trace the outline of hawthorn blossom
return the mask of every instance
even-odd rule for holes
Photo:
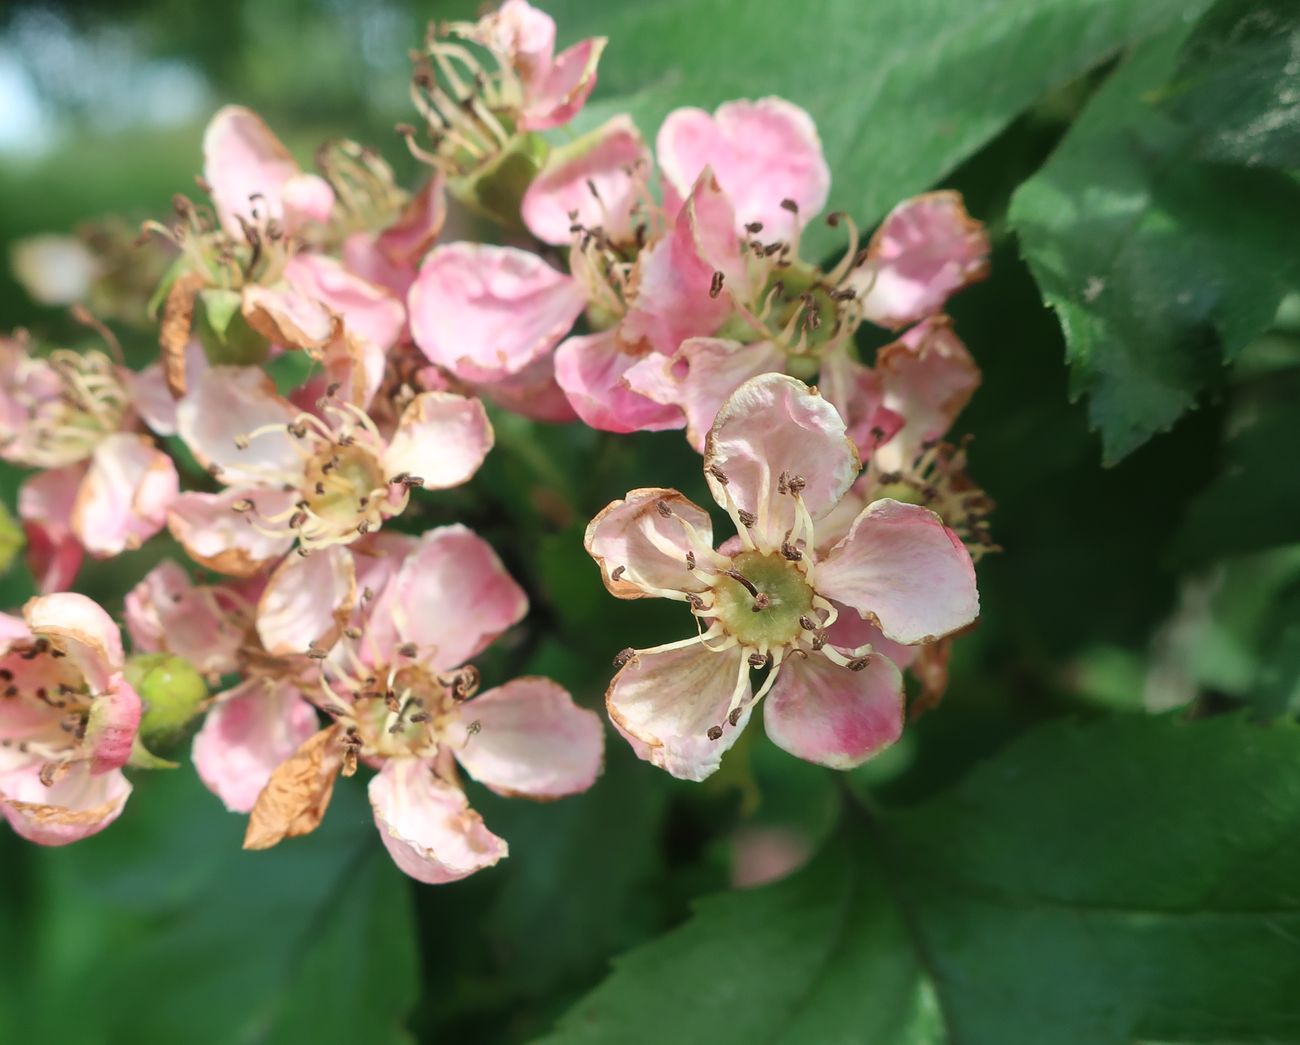
[[[827,221],[848,229],[849,245],[840,262],[826,271],[798,257],[802,231],[827,201],[829,176],[815,127],[807,113],[789,102],[772,98],[726,103],[712,116],[694,108],[675,111],[663,122],[657,145],[665,205],[657,208],[649,194],[650,157],[631,122],[619,117],[554,156],[524,196],[522,215],[535,235],[550,243],[571,242],[570,269],[587,296],[587,316],[594,333],[569,339],[556,349],[556,378],[585,422],[611,432],[684,427],[698,450],[723,400],[748,377],[779,370],[805,377],[852,355],[854,334],[865,321],[896,330],[938,313],[949,295],[985,273],[988,246],[981,227],[967,215],[956,193],[932,193],[899,204],[861,252],[853,221],[835,212]]]
[[[204,372],[176,409],[179,435],[203,466],[228,488],[220,493],[185,492],[176,499],[168,518],[170,530],[196,561],[227,574],[250,577],[297,544],[301,552],[357,540],[404,510],[414,488],[442,489],[466,482],[478,468],[493,443],[492,429],[480,402],[449,393],[425,392],[411,399],[391,436],[384,436],[366,412],[332,387],[317,403],[318,413],[302,411],[276,393],[270,378],[257,368],[215,367]]]
[[[156,374],[133,374],[96,349],[80,352],[58,349],[45,356],[34,355],[28,342],[0,337],[0,459],[41,471],[24,481],[19,497],[19,508],[32,550],[32,564],[44,591],[58,590],[71,584],[81,563],[83,549],[103,559],[137,547],[160,530],[179,487],[177,473],[169,456],[144,432],[138,419]]]
[[[386,576],[371,574],[360,609],[332,644],[319,633],[347,602],[337,581],[345,558],[362,552],[331,548],[340,565],[333,572],[311,567],[316,558],[285,561],[284,598],[302,612],[286,613],[263,600],[258,614],[273,613],[272,631],[287,644],[295,640],[321,664],[317,703],[334,723],[312,735],[270,779],[252,810],[245,847],[263,848],[315,828],[323,815],[337,774],[352,775],[361,761],[378,770],[368,787],[379,835],[398,866],[410,876],[429,883],[452,882],[507,856],[507,844],[488,830],[459,787],[457,765],[473,778],[503,795],[553,799],[583,791],[595,781],[603,759],[603,730],[595,713],[578,708],[562,688],[546,678],[520,678],[476,696],[479,675],[467,662],[525,614],[528,600],[487,543],[457,524],[432,530],[387,559]]]
[[[897,740],[902,728],[903,692],[900,670],[885,653],[836,626],[842,613],[876,625],[886,640],[906,646],[930,643],[969,625],[978,616],[978,597],[970,555],[937,515],[924,508],[885,498],[863,507],[839,543],[823,551],[816,525],[836,507],[859,474],[859,458],[841,417],[816,391],[786,375],[768,374],[747,381],[725,403],[708,435],[703,468],[710,492],[736,525],[738,539],[715,550],[708,513],[673,489],[639,489],[606,507],[589,525],[584,541],[611,593],[620,598],[664,597],[687,603],[698,624],[698,635],[659,647],[623,651],[606,699],[610,716],[641,756],[681,778],[699,780],[713,773],[765,695],[764,721],[771,740],[799,758],[842,769],[857,765]],[[754,669],[768,673],[756,692],[750,682]]]
[[[141,700],[123,677],[124,658],[118,628],[100,606],[81,594],[65,593],[35,597],[24,607],[22,619],[0,614],[0,810],[16,832],[39,845],[63,845],[97,833],[119,817],[132,787],[120,770],[130,758],[141,715]]]

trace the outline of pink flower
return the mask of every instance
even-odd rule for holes
[[[323,811],[335,773],[351,774],[360,761],[379,769],[369,788],[375,819],[385,845],[402,871],[426,883],[450,882],[497,862],[508,850],[471,809],[459,784],[456,765],[495,792],[548,800],[586,790],[600,773],[604,736],[596,714],[576,707],[564,689],[544,678],[520,678],[475,697],[479,673],[465,663],[526,614],[527,599],[487,544],[463,526],[447,526],[427,532],[401,555],[389,554],[383,574],[370,574],[364,587],[372,593],[333,646],[312,637],[337,616],[330,608],[345,604],[347,566],[339,559],[332,574],[311,567],[314,559],[285,561],[283,609],[266,594],[259,609],[259,627],[265,639],[268,624],[285,643],[309,642],[323,669],[318,704],[335,723],[306,742],[284,770],[271,778],[253,810],[246,847],[261,848],[314,827]],[[308,776],[313,780],[309,788],[290,789],[287,781]],[[332,554],[347,557],[350,550],[338,548]]]
[[[57,350],[44,357],[34,356],[25,342],[0,338],[0,459],[44,470],[24,482],[18,505],[31,543],[31,563],[46,592],[70,585],[81,562],[81,548],[102,559],[138,547],[163,527],[167,511],[178,492],[178,476],[170,457],[141,432],[132,393],[151,388],[148,382],[111,362],[102,352]]]
[[[651,649],[624,651],[606,699],[610,716],[642,756],[681,778],[699,780],[712,773],[764,695],[766,730],[775,743],[798,757],[841,769],[859,764],[898,738],[902,727],[903,697],[900,670],[872,644],[839,645],[834,630],[841,606],[878,625],[884,637],[903,646],[931,642],[971,624],[979,610],[971,557],[936,515],[923,508],[884,498],[864,507],[835,547],[822,552],[815,527],[843,498],[859,473],[858,455],[835,408],[801,383],[784,375],[768,374],[747,381],[725,404],[708,435],[704,464],[709,489],[737,526],[738,543],[715,551],[708,514],[674,490],[638,489],[607,507],[588,527],[585,542],[612,594],[622,598],[664,597],[686,602],[702,627],[695,637]],[[756,693],[749,678],[754,669],[768,672]]]
[[[99,832],[119,816],[132,788],[120,770],[129,759],[141,715],[141,700],[123,678],[123,653],[118,628],[98,605],[80,594],[45,595],[28,601],[21,619],[0,615],[0,811],[19,835],[43,845],[62,845]]]
[[[414,487],[440,489],[462,484],[475,473],[492,444],[492,429],[480,402],[447,393],[427,392],[412,398],[391,436],[383,435],[365,411],[333,390],[317,403],[318,413],[301,411],[276,394],[268,375],[254,368],[216,367],[204,372],[177,408],[178,433],[203,466],[229,487],[223,494],[183,493],[168,514],[170,530],[196,561],[224,573],[248,577],[285,553],[296,542],[304,554],[316,548],[354,541],[404,510]]]

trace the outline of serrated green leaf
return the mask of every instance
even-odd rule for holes
[[[1114,1045],[1136,1041],[1292,1041],[1300,1034],[1300,848],[1294,844],[1300,817],[1300,727],[1265,730],[1233,716],[1187,724],[1168,718],[1131,718],[1081,725],[1064,721],[1041,727],[978,768],[950,793],[923,805],[846,822],[839,841],[802,872],[771,887],[709,899],[686,926],[621,958],[609,979],[567,1015],[547,1045],[583,1043],[869,1042],[982,1045]]]
[[[1088,395],[1090,422],[1102,435],[1105,459],[1112,463],[1171,425],[1196,402],[1198,394],[1236,353],[1270,325],[1284,296],[1300,283],[1300,259],[1286,215],[1300,213],[1300,185],[1275,171],[1220,167],[1193,160],[1193,133],[1147,103],[1170,77],[1187,29],[1182,26],[1138,49],[1097,93],[1044,168],[1015,193],[1010,213],[1024,256],[1065,333],[1074,396]]]
[[[1204,17],[1183,48],[1171,89],[1170,112],[1197,130],[1197,152],[1206,159],[1300,170],[1300,6],[1292,0],[1219,0]]]
[[[902,199],[932,186],[1052,88],[1076,78],[1121,47],[1202,6],[1197,0],[928,0],[906,4],[841,0],[809,0],[793,8],[783,0],[671,0],[615,6],[572,0],[547,5],[567,38],[600,33],[610,38],[601,62],[596,103],[583,126],[618,111],[630,111],[651,143],[663,116],[678,106],[713,107],[726,100],[778,94],[806,107],[816,120],[834,178],[831,204],[870,226]],[[842,244],[842,237],[818,225],[809,230],[812,254]]]

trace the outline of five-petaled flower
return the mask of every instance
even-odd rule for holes
[[[800,758],[838,768],[854,767],[897,739],[902,729],[903,691],[900,671],[888,657],[862,638],[864,621],[876,625],[889,643],[926,644],[973,623],[979,611],[972,559],[955,535],[928,509],[885,498],[867,505],[830,550],[820,549],[815,526],[845,496],[859,473],[859,456],[837,411],[816,392],[789,376],[770,374],[748,380],[723,406],[708,436],[703,469],[711,493],[735,523],[739,538],[714,549],[709,515],[674,489],[639,489],[604,509],[587,528],[585,543],[612,594],[624,599],[663,597],[686,602],[700,627],[693,638],[618,655],[619,670],[606,694],[609,715],[642,756],[679,777],[698,780],[712,774],[764,695],[764,723],[773,742]],[[768,673],[756,692],[750,681],[754,670]]]

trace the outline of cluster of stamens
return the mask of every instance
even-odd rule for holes
[[[8,449],[21,441],[21,450],[14,456],[30,467],[56,468],[75,463],[89,457],[104,436],[119,431],[129,408],[130,400],[113,363],[105,354],[96,350],[83,352],[56,350],[46,359],[28,358],[19,363],[20,370],[9,394],[27,415],[22,428],[6,434],[4,448]],[[25,380],[21,369],[39,370],[47,366],[58,381]]]
[[[385,228],[394,222],[410,199],[409,194],[397,184],[393,170],[375,150],[350,140],[341,139],[326,143],[316,152],[316,165],[333,189],[337,205],[333,212],[335,220],[342,227],[336,230],[341,238],[354,231],[366,231]]]
[[[33,730],[22,737],[0,739],[0,747],[13,749],[34,759],[43,760],[39,773],[40,780],[48,787],[53,785],[80,756],[79,747],[85,736],[93,696],[84,677],[59,645],[43,636],[12,648],[0,667],[0,700],[23,702],[33,707],[44,706],[48,711],[44,727]]]
[[[300,498],[286,511],[264,516],[252,498],[235,501],[232,509],[246,515],[259,532],[276,538],[291,537],[297,539],[299,554],[305,555],[315,548],[348,543],[380,528],[386,519],[401,513],[408,505],[411,490],[424,484],[422,478],[405,473],[385,477],[380,461],[388,444],[366,411],[336,396],[337,387],[332,385],[328,394],[316,403],[322,417],[304,411],[288,422],[267,424],[236,438],[236,447],[247,450],[254,440],[274,433],[287,434],[302,464],[295,470],[251,469],[265,484],[299,490]]]
[[[222,231],[212,210],[178,194],[172,200],[176,220],[169,226],[153,220],[143,224],[144,231],[157,233],[177,246],[186,260],[185,270],[201,275],[205,286],[237,290],[248,284],[271,285],[279,279],[287,262],[298,249],[298,244],[286,232],[281,222],[268,214],[263,196],[255,193],[249,196],[250,218],[235,214],[243,234],[242,242]]]

